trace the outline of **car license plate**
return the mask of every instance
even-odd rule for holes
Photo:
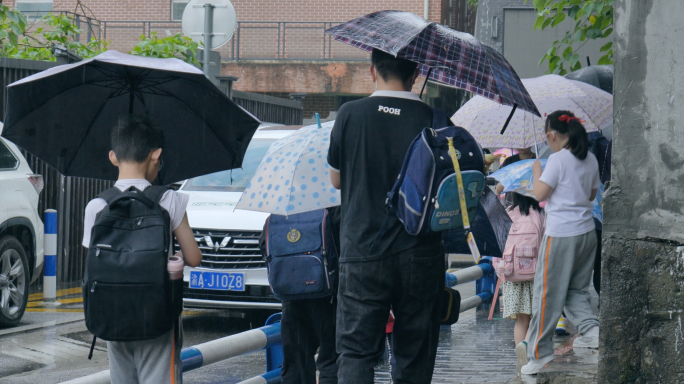
[[[232,272],[228,273],[201,271],[191,271],[189,288],[198,289],[219,290],[238,291],[245,291],[244,277],[244,273],[240,273]]]

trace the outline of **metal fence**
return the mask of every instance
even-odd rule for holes
[[[299,125],[303,124],[303,109],[301,104],[295,101],[266,95],[239,91],[233,91],[233,100],[239,105],[247,110],[263,122],[269,122],[290,125]]]
[[[38,211],[42,213],[47,209],[54,209],[58,210],[57,281],[75,281],[81,279],[85,262],[86,253],[85,248],[81,246],[84,226],[84,213],[86,204],[101,192],[112,187],[114,183],[110,181],[78,178],[74,177],[64,177],[56,170],[26,151],[22,151],[32,171],[43,176],[45,187],[40,196]]]
[[[368,60],[368,53],[348,45],[336,41],[329,35],[325,34],[325,30],[341,23],[324,21],[319,22],[297,21],[278,22],[256,21],[238,21],[232,40],[216,50],[220,52],[222,59],[234,61],[245,60],[317,60],[321,61],[340,60],[349,61]],[[144,34],[147,38],[155,31],[159,36],[172,35],[182,32],[181,23],[176,21],[140,21],[121,20],[117,21],[101,21],[102,38],[110,41],[109,48],[125,52],[130,51]]]

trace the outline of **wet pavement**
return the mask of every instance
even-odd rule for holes
[[[108,369],[106,343],[98,341],[92,361],[87,358],[92,337],[84,326],[79,288],[67,287],[58,291],[58,300],[64,303],[57,308],[47,308],[40,304],[42,297],[33,293],[26,315],[19,326],[11,329],[0,329],[0,383],[6,384],[25,383],[29,384],[56,383]],[[556,339],[557,353],[561,355],[537,377],[520,377],[515,373],[516,360],[513,337],[514,322],[501,319],[501,312],[495,312],[493,321],[487,321],[488,308],[463,312],[458,323],[442,329],[434,374],[433,383],[542,383],[558,382],[594,383],[598,354],[597,350],[584,350],[572,351],[572,336]],[[262,319],[252,319],[239,312],[230,312],[222,310],[189,310],[184,313],[185,347],[248,330],[262,325]],[[260,351],[189,372],[184,375],[184,383],[219,383],[234,384],[265,372],[265,353]],[[385,363],[376,366],[376,383],[389,383],[389,365]],[[458,286],[464,299],[475,294],[474,282]]]

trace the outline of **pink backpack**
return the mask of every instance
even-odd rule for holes
[[[521,214],[518,207],[508,212],[513,222],[506,243],[502,258],[498,258],[494,260],[494,265],[497,275],[501,280],[514,282],[534,280],[537,263],[539,248],[542,241],[545,228],[545,219],[544,214],[530,208],[529,215],[525,216]]]

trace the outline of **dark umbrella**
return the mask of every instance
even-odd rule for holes
[[[163,168],[158,181],[166,184],[205,174],[240,167],[246,148],[259,124],[257,119],[232,101],[203,75],[203,71],[178,59],[158,59],[129,55],[114,51],[108,51],[96,57],[78,63],[55,67],[13,83],[7,87],[8,101],[3,136],[49,164],[66,176],[116,180],[118,173],[108,160],[111,130],[121,117],[131,114],[147,114],[164,130]]]
[[[456,31],[439,24],[427,21],[411,13],[398,11],[379,11],[344,23],[327,30],[337,40],[370,52],[375,48],[399,57],[418,63],[422,75],[435,81],[472,92],[505,105],[513,106],[512,114],[517,106],[536,115],[541,116],[533,101],[515,71],[502,55],[492,48],[481,43],[470,34]]]
[[[489,188],[485,188],[485,193],[481,198],[477,213],[471,225],[471,229],[480,253],[484,256],[502,257],[502,253],[505,245],[512,222],[507,213],[495,194]],[[471,253],[466,240],[466,235],[462,229],[455,229],[443,232],[443,239],[446,252],[449,253],[470,254]]]
[[[564,76],[572,80],[581,81],[596,87],[612,94],[613,92],[613,76],[614,70],[613,65],[596,65],[592,66],[588,66],[572,72]]]

